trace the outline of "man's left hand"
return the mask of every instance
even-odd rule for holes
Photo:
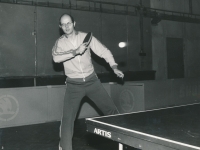
[[[117,69],[113,69],[114,73],[118,76],[117,77],[123,78],[124,76],[123,72]]]

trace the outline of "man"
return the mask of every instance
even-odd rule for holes
[[[72,140],[74,125],[74,123],[79,106],[83,97],[88,96],[97,106],[104,114],[104,115],[117,114],[119,113],[116,107],[111,99],[103,87],[94,71],[91,59],[90,48],[92,49],[94,53],[100,57],[104,58],[109,64],[112,68],[115,74],[119,77],[123,78],[124,74],[119,70],[117,69],[117,65],[110,51],[103,45],[93,36],[92,39],[88,47],[87,43],[83,43],[86,33],[81,32],[75,30],[75,26],[76,22],[74,21],[73,17],[67,14],[63,14],[60,19],[60,27],[65,34],[60,37],[56,42],[52,50],[53,60],[57,63],[63,62],[64,66],[65,74],[67,78],[66,82],[67,86],[64,103],[63,110],[63,115],[61,123],[60,136],[61,136],[60,145],[60,150],[72,150]]]

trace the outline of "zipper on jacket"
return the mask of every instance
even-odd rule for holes
[[[83,77],[83,81],[85,82],[85,76],[82,69],[80,61],[80,56],[78,56],[79,64]]]

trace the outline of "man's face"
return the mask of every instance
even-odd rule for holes
[[[69,16],[63,16],[60,21],[61,25],[60,26],[65,34],[69,35],[73,33],[74,29],[75,23],[74,24]]]

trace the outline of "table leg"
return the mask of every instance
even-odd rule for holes
[[[123,144],[119,143],[119,150],[123,150]]]

